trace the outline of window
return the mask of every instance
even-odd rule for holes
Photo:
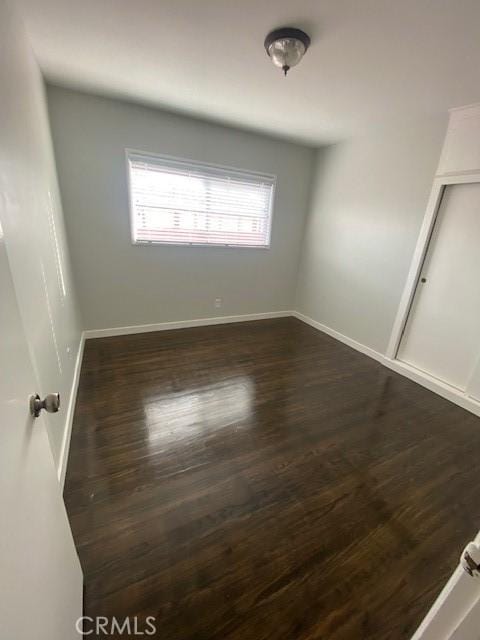
[[[130,196],[132,239],[134,243],[148,243],[192,245],[205,245],[239,247],[268,247],[270,243],[270,233],[275,182],[274,176],[241,171],[161,156],[143,154],[127,151],[130,186]]]

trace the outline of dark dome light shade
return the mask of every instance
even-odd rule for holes
[[[309,46],[311,41],[309,36],[302,30],[290,27],[285,27],[274,30],[267,35],[264,42],[265,49],[275,65],[283,70],[285,75],[287,75],[288,70],[299,63]]]

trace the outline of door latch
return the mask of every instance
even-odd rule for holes
[[[464,570],[472,577],[480,577],[480,549],[474,542],[470,542],[465,548],[461,556],[461,564]]]

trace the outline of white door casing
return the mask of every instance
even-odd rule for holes
[[[480,355],[474,368],[467,387],[466,392],[468,396],[477,401],[480,402]]]

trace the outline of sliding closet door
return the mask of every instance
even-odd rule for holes
[[[445,189],[427,254],[398,354],[400,360],[428,374],[461,390],[465,390],[476,369],[480,354],[480,183],[448,185]]]

